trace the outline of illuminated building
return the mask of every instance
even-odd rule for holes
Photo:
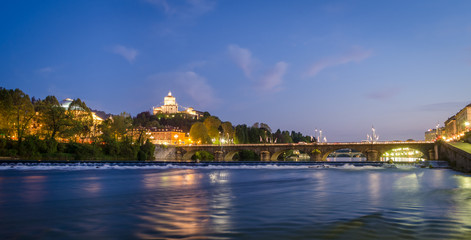
[[[470,126],[471,118],[471,104],[469,104],[458,112],[455,116],[456,116],[456,130],[458,134],[460,134],[465,132],[469,130]]]
[[[70,105],[74,100],[70,98],[66,98],[60,102],[61,107],[65,109],[65,110],[69,110]],[[104,121],[104,119],[98,115],[93,111],[91,111],[94,124],[99,124]],[[75,108],[71,110],[83,110],[78,108],[80,107],[73,107]]]
[[[204,114],[202,112],[194,110],[191,106],[182,111],[179,111],[179,107],[174,96],[173,97],[171,92],[170,91],[166,97],[164,97],[164,105],[163,105],[159,107],[154,107],[153,110],[153,114],[155,115],[162,114],[166,117],[174,117],[179,114],[185,117],[190,117],[196,119],[202,118]]]
[[[425,133],[425,141],[434,141],[438,138],[442,136],[444,136],[445,132],[445,128],[443,127],[436,129],[430,129],[426,132]]]
[[[175,145],[187,144],[187,145],[192,143],[189,137],[189,133],[186,133],[181,130],[177,128],[165,128],[163,129],[148,129],[146,135],[147,133],[148,137],[153,144]]]
[[[462,109],[455,115],[451,117],[446,121],[445,122],[445,132],[444,136],[446,141],[458,140],[465,135],[465,133],[469,131],[471,127],[470,125],[471,123],[471,104],[468,104],[467,106]]]

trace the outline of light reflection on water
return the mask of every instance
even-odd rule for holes
[[[54,170],[37,172],[31,171],[0,171],[0,235],[10,238],[81,239],[86,238],[141,238],[148,239],[159,238],[274,239],[286,238],[315,239],[396,239],[400,238],[417,239],[464,239],[471,234],[471,177],[446,169],[431,169],[409,168],[395,169],[350,167],[346,168],[314,169],[306,168],[292,169],[171,169],[163,170],[149,169],[73,171]]]

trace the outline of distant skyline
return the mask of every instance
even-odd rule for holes
[[[314,129],[322,129],[328,141],[364,141],[374,125],[380,140],[423,139],[425,131],[443,122],[471,102],[471,1],[312,1],[308,0],[286,1],[137,0],[93,1],[6,1],[0,10],[0,86],[6,88],[18,88],[37,98],[53,95],[59,99],[80,98],[91,108],[115,114],[125,111],[134,115],[162,104],[164,98],[170,90],[180,105],[208,112],[234,124],[267,123],[272,129],[293,130],[314,136]]]

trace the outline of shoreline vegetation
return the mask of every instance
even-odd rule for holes
[[[255,143],[281,143],[316,142],[315,138],[293,131],[272,131],[268,124],[258,122],[251,126],[244,124],[233,126],[231,122],[223,122],[217,117],[205,112],[204,117],[197,119],[181,114],[170,115],[160,114],[154,115],[147,111],[139,113],[134,117],[124,112],[118,115],[107,114],[101,111],[92,110],[80,99],[69,99],[59,102],[55,96],[48,96],[44,99],[31,98],[25,93],[19,89],[7,89],[0,87],[0,157],[12,159],[55,160],[154,160],[155,146],[151,140],[150,133],[155,130],[174,131],[175,129],[189,134],[189,138],[193,144],[209,144],[232,143],[238,144]],[[257,156],[250,152],[243,152],[239,154],[240,159],[252,159],[257,160]],[[201,160],[211,160],[212,156],[202,152],[195,157]]]

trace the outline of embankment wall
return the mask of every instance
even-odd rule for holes
[[[445,159],[445,160],[449,161],[451,167],[456,170],[458,171],[465,172],[471,172],[471,154],[458,148],[446,143],[441,143],[439,147],[440,157]]]

